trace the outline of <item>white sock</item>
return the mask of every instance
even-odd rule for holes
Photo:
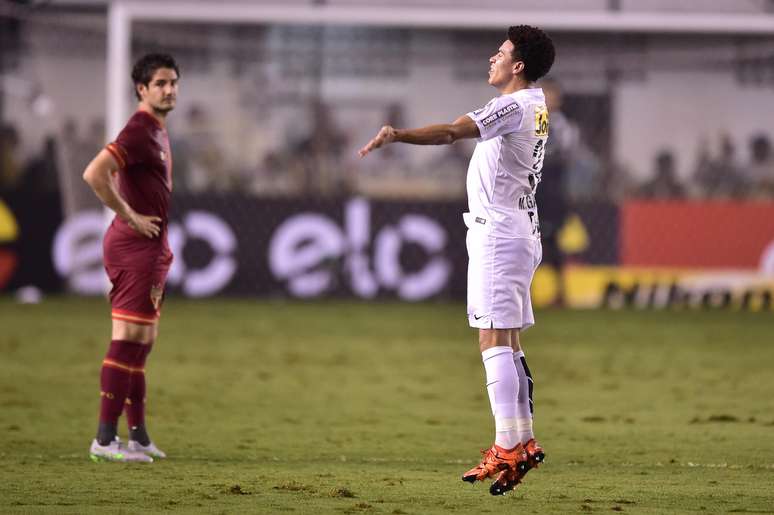
[[[495,443],[502,448],[511,449],[519,443],[516,421],[516,400],[519,386],[517,372],[513,357],[513,349],[509,346],[495,346],[482,352],[482,357],[486,373],[487,388],[493,415],[494,415],[496,432]]]
[[[532,423],[533,417],[532,395],[533,381],[527,365],[523,351],[518,351],[513,353],[513,359],[518,375],[518,381],[519,385],[517,399],[516,409],[517,429],[520,442],[526,444],[529,440],[534,438]]]

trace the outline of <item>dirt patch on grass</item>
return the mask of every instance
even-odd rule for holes
[[[343,487],[337,487],[332,489],[329,493],[329,497],[340,498],[355,498],[356,494],[347,488]]]
[[[227,488],[227,493],[234,495],[252,495],[252,492],[250,492],[242,488],[242,486],[238,484],[235,484]]]
[[[288,481],[275,486],[272,488],[276,490],[295,492],[303,491],[310,492],[314,492],[314,488],[308,485],[304,484],[294,481]]]

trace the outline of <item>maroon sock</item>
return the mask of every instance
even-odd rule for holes
[[[125,403],[125,411],[129,428],[145,426],[146,382],[144,369],[147,357],[152,349],[153,342],[142,345],[142,350],[134,363],[130,378],[130,384]]]
[[[103,361],[100,378],[101,393],[100,420],[102,424],[116,425],[124,406],[125,400],[129,390],[131,372],[135,368],[134,364],[139,354],[143,349],[143,345],[139,343],[119,340],[113,340]]]

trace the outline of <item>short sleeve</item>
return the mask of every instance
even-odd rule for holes
[[[107,145],[106,148],[114,157],[122,170],[129,166],[133,165],[140,161],[144,145],[143,144],[144,136],[143,132],[137,128],[130,125],[124,128],[115,140]]]
[[[479,128],[480,136],[479,140],[483,141],[519,130],[523,116],[523,109],[519,103],[513,98],[507,95],[503,95],[490,100],[484,107],[468,113],[467,116],[473,120]]]

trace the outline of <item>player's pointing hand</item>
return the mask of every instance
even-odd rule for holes
[[[160,228],[161,218],[156,216],[150,216],[134,213],[128,221],[129,226],[140,234],[148,238],[154,238],[158,236],[160,232]]]
[[[361,158],[370,152],[394,141],[396,137],[396,130],[391,126],[387,125],[382,127],[377,135],[370,142],[360,149],[358,153]]]

